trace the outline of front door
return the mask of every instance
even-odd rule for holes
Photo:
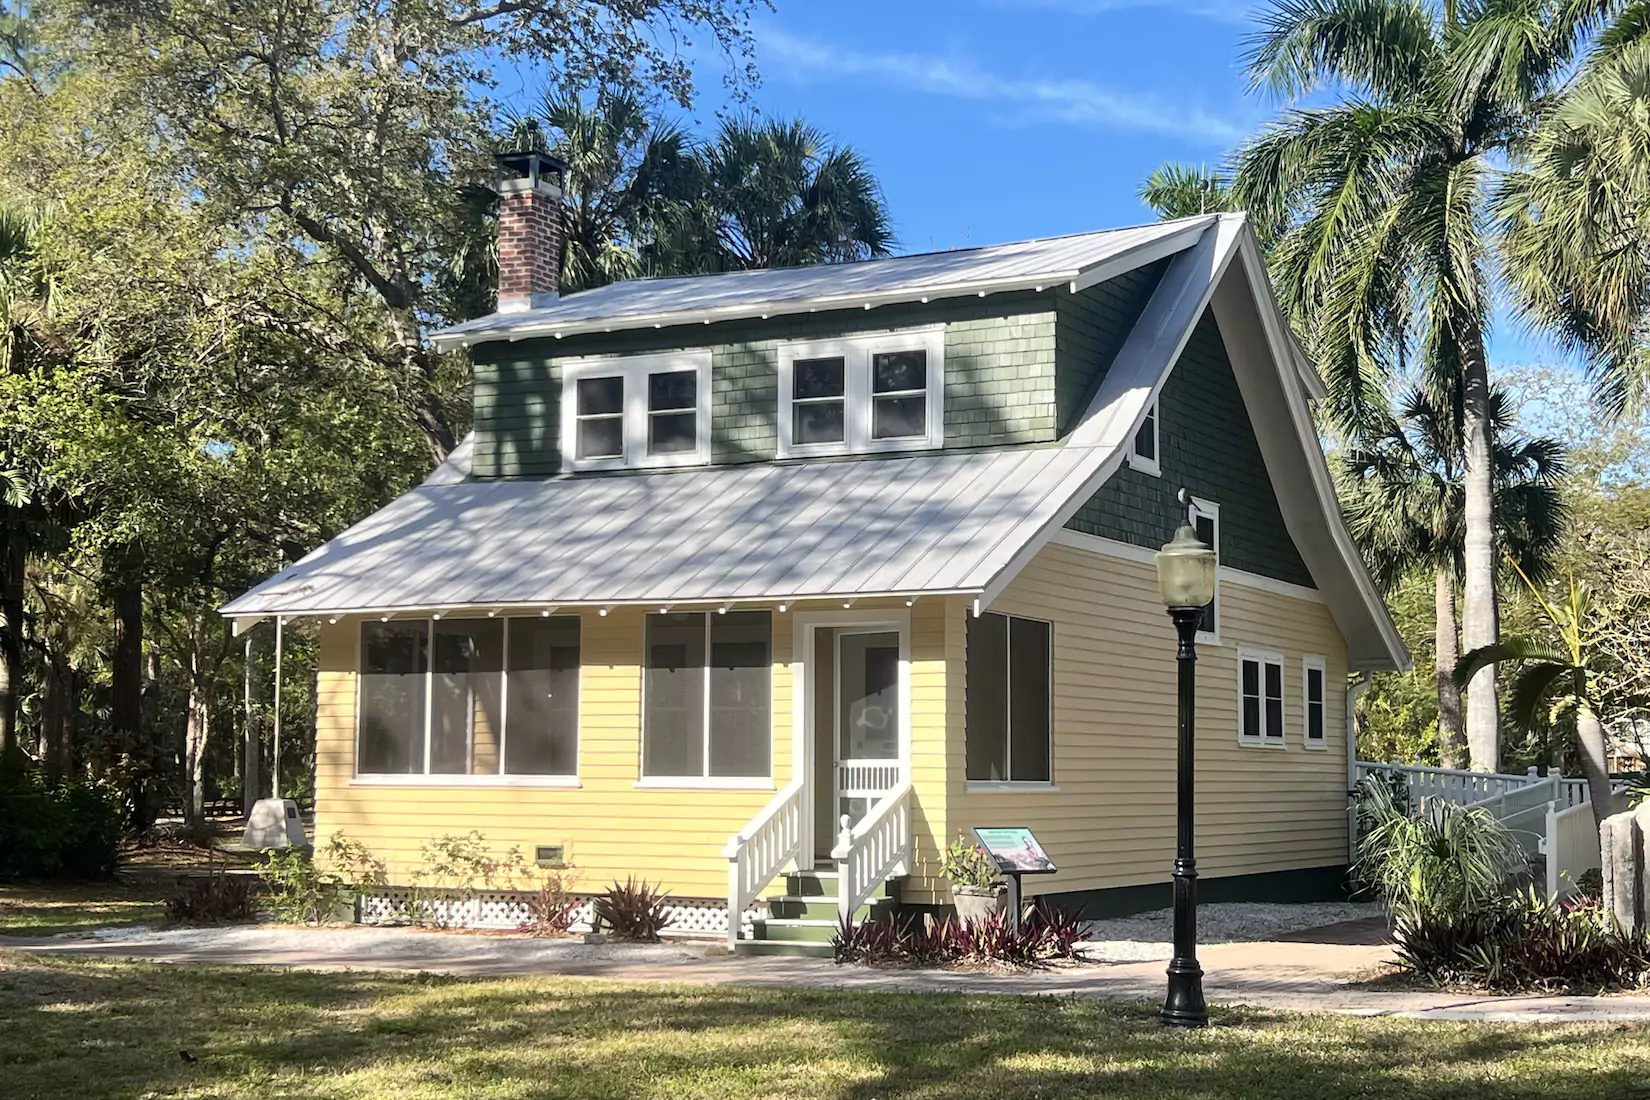
[[[898,630],[846,627],[834,632],[835,708],[834,815],[839,829],[842,816],[847,817],[850,825],[857,823],[900,780],[901,714],[900,664],[900,635]]]

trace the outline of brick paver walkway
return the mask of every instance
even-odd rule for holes
[[[0,949],[216,965],[255,964],[305,968],[428,971],[464,976],[554,975],[618,981],[925,992],[1070,996],[1153,1003],[1161,998],[1165,982],[1163,962],[1083,966],[1013,974],[839,967],[826,960],[740,957],[690,951],[627,960],[623,949],[592,959],[575,950],[545,953],[542,941],[490,936],[465,937],[465,949],[454,952],[453,934],[399,929],[328,929],[268,928],[228,945],[196,930],[173,939],[147,932],[129,938],[28,940],[0,938]],[[1369,930],[1348,924],[1272,942],[1209,945],[1200,950],[1209,1002],[1284,1010],[1476,1020],[1650,1020],[1650,997],[1478,997],[1357,985],[1354,980],[1374,974],[1391,953]]]

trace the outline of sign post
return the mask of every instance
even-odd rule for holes
[[[1054,874],[1058,869],[1029,829],[1022,827],[982,827],[973,829],[974,835],[983,849],[996,865],[998,871],[1008,877],[1010,886],[1008,904],[1011,925],[1017,932],[1020,926],[1023,893],[1021,878],[1027,874]]]

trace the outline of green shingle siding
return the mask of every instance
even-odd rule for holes
[[[1168,541],[1184,512],[1175,497],[1181,487],[1220,506],[1221,564],[1288,582],[1315,586],[1283,523],[1276,497],[1213,314],[1207,310],[1161,391],[1159,402],[1160,477],[1151,477],[1124,464],[1066,525],[1071,529],[1154,549]]]
[[[946,446],[960,448],[1051,441],[1056,438],[1054,292],[1027,292],[853,311],[712,325],[478,346],[475,352],[475,477],[544,476],[559,472],[560,385],[557,359],[712,347],[712,462],[771,461],[777,453],[778,351],[780,343],[938,324],[946,324]]]
[[[1071,430],[1087,407],[1116,355],[1149,300],[1167,266],[1167,258],[1075,294],[1061,295],[1057,298],[1056,395],[1058,432],[1063,435]]]

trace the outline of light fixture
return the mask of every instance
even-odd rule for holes
[[[599,616],[604,617],[608,615],[610,608],[604,607],[599,609]]]
[[[1214,600],[1218,553],[1199,540],[1193,526],[1188,522],[1181,525],[1171,540],[1154,557],[1161,598],[1169,610],[1201,609]]]
[[[782,602],[783,603],[779,603],[777,608],[778,612],[782,613],[786,612],[788,605]]]

